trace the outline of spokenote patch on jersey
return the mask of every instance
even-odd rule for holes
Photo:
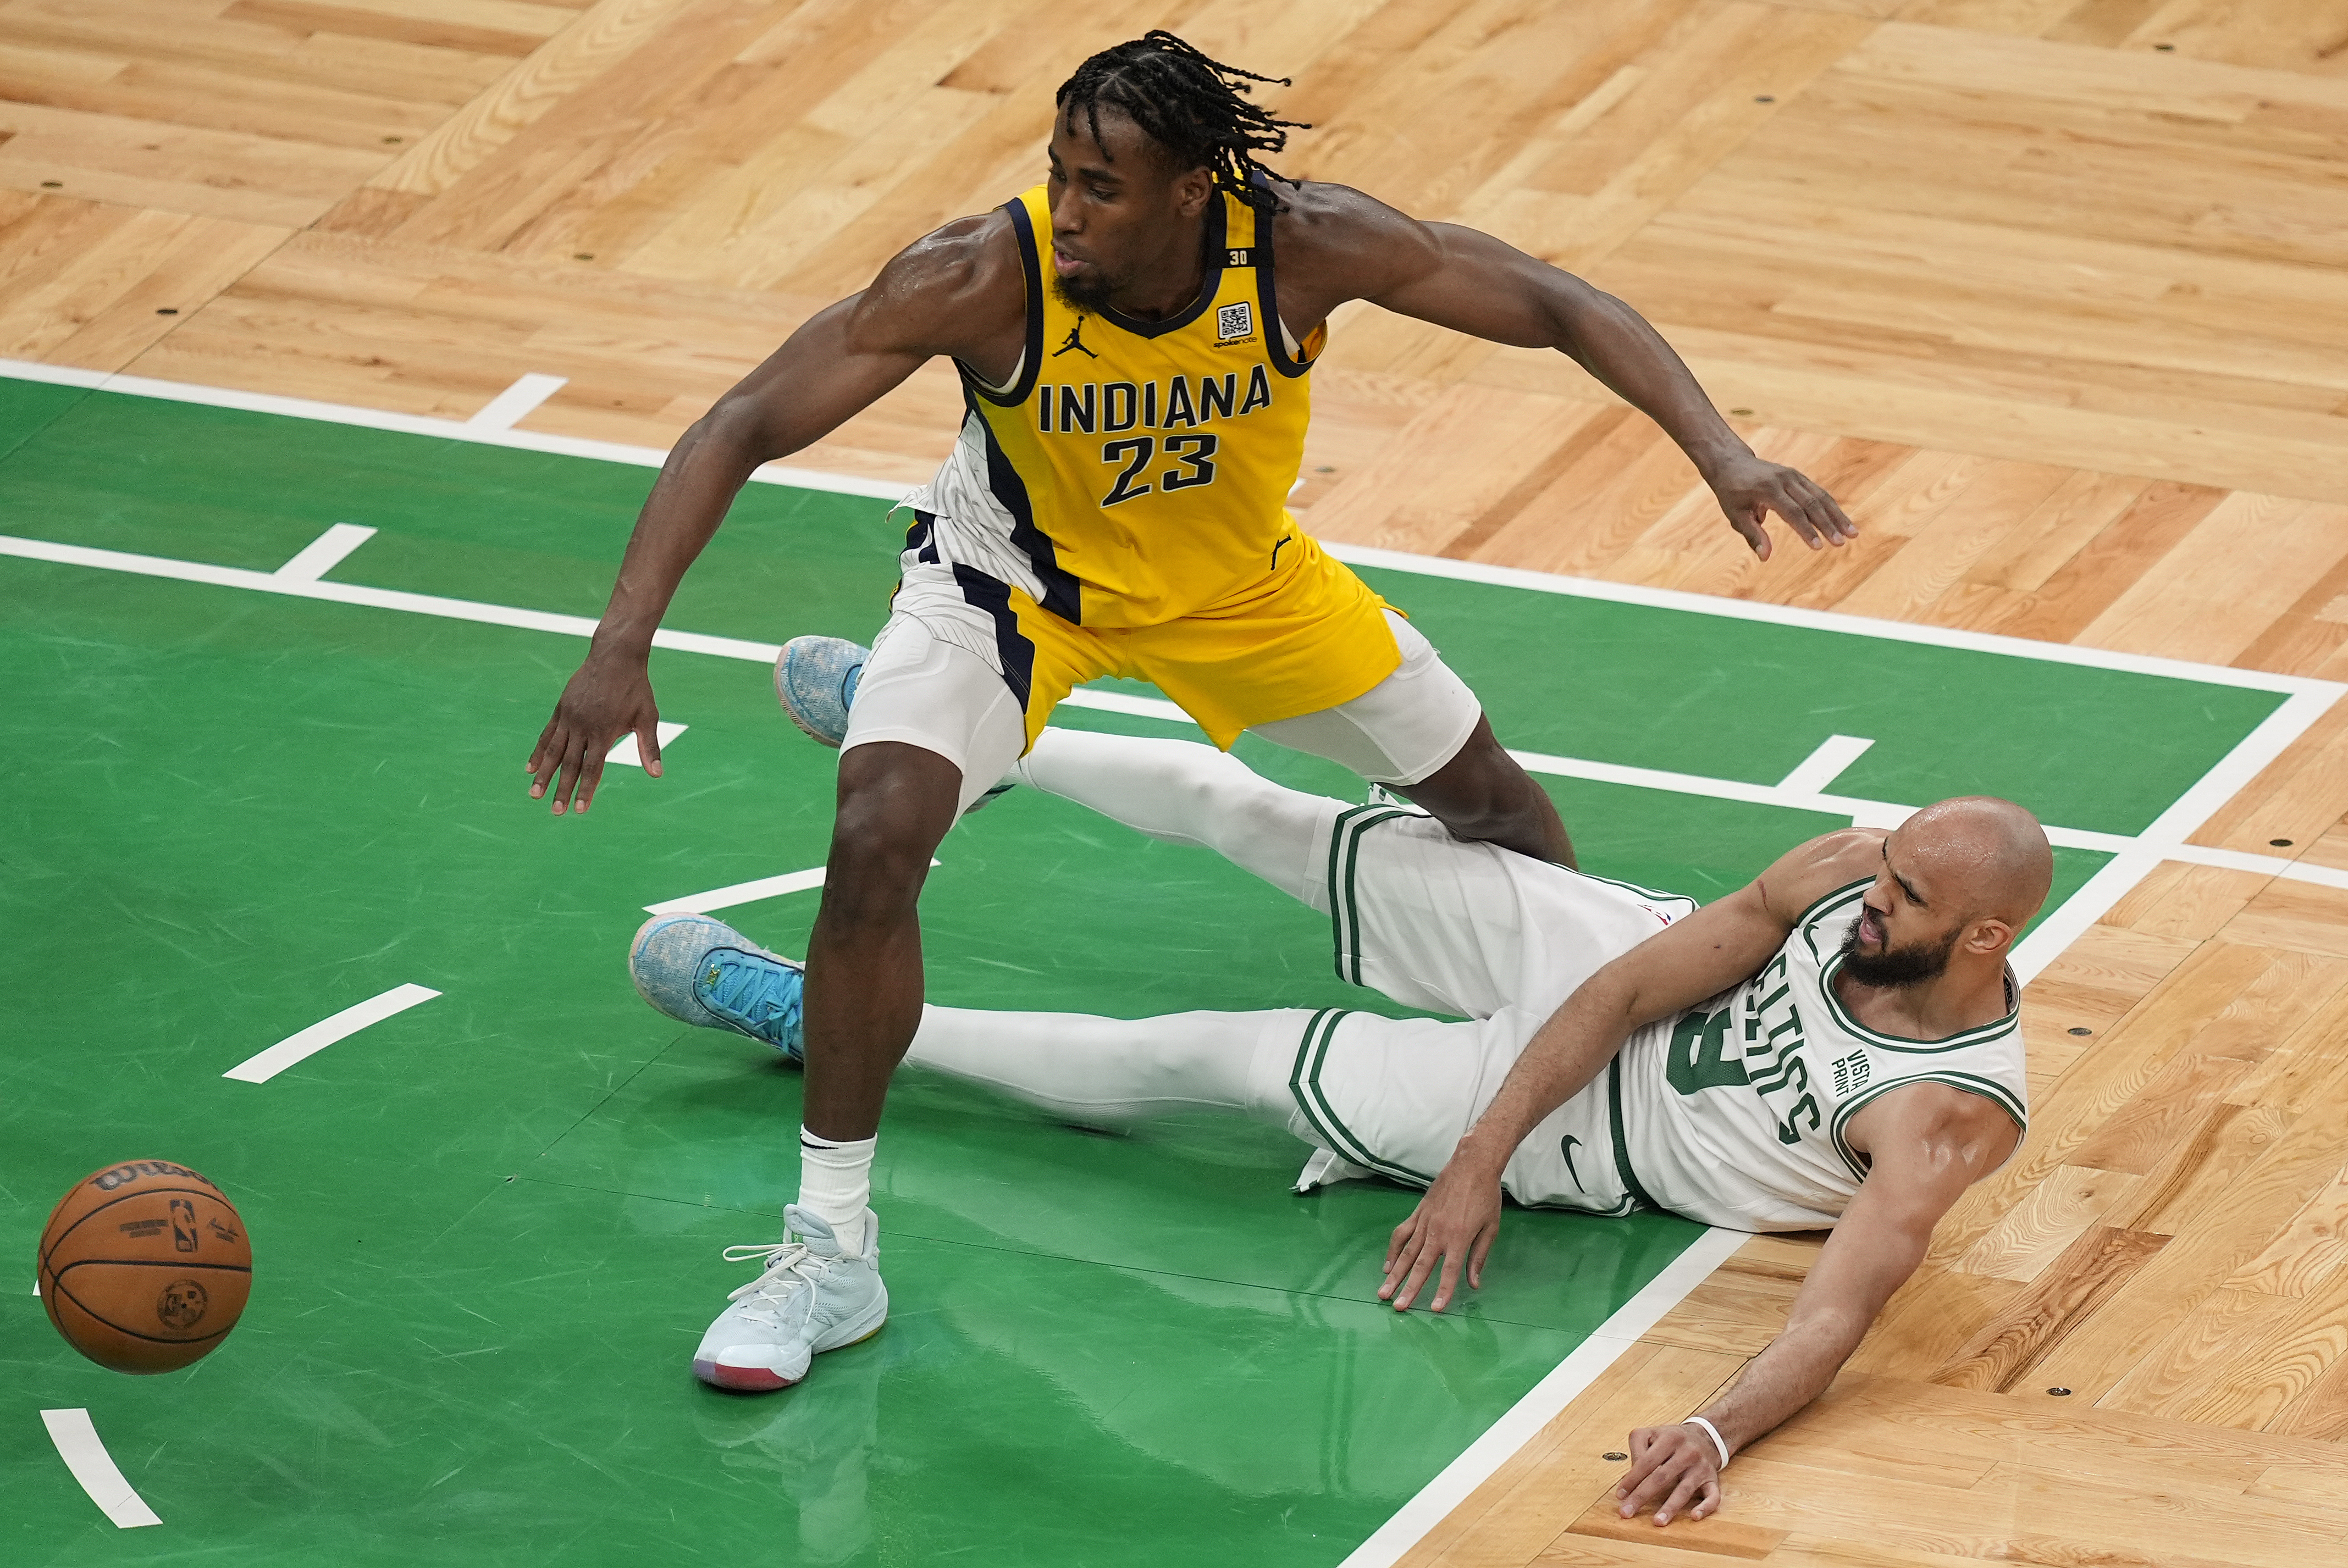
[[[1251,339],[1255,332],[1251,302],[1239,301],[1217,306],[1217,341],[1220,344]]]

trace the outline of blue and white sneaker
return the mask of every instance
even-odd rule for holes
[[[857,1256],[844,1255],[830,1227],[819,1217],[794,1204],[785,1208],[785,1241],[780,1244],[727,1247],[723,1255],[729,1263],[760,1259],[763,1270],[756,1279],[730,1293],[728,1307],[711,1324],[693,1355],[695,1377],[713,1386],[740,1391],[766,1391],[788,1387],[805,1378],[813,1354],[855,1344],[876,1334],[887,1320],[888,1295],[878,1268],[878,1219],[870,1210],[865,1211],[863,1248]]]
[[[664,1014],[692,1025],[732,1030],[770,1044],[796,1064],[804,1064],[803,965],[759,947],[723,922],[700,914],[675,913],[655,916],[643,925],[631,944],[630,976],[644,999]]]
[[[786,715],[807,735],[829,748],[839,749],[847,732],[850,710],[871,650],[844,639],[810,635],[795,638],[785,645],[775,665],[774,679],[778,698]]]

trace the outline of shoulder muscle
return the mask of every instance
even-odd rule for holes
[[[2012,1153],[2022,1129],[2001,1105],[1986,1097],[1940,1082],[1919,1082],[1893,1090],[1861,1109],[1850,1121],[1848,1135],[1851,1146],[1870,1158],[1869,1182],[1879,1186],[1888,1183],[1940,1192],[1951,1202],[1963,1187],[1994,1171]]]
[[[986,359],[1008,343],[1014,353],[1025,326],[1025,282],[1019,248],[1010,218],[998,211],[954,220],[915,241],[891,260],[860,298],[849,326],[850,343],[859,351],[892,354],[948,354],[965,359]]]
[[[1711,996],[1755,973],[1786,938],[1799,916],[1821,897],[1867,875],[1879,855],[1880,835],[1870,830],[1846,830],[1808,841],[1782,856],[1761,877],[1655,934],[1604,968],[1632,996],[1628,1009],[1636,1023],[1647,1022]]]
[[[1831,892],[1875,875],[1880,867],[1885,834],[1873,828],[1851,828],[1827,834],[1798,845],[1779,857],[1751,886],[1765,906],[1790,929],[1805,910]]]
[[[1308,180],[1294,187],[1275,185],[1282,204],[1272,222],[1284,313],[1309,326],[1337,305],[1354,299],[1374,299],[1435,272],[1443,264],[1442,242],[1428,226],[1352,187]]]

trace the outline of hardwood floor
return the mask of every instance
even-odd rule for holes
[[[1464,559],[2348,681],[2348,13],[2302,0],[1117,0],[1076,9],[1028,0],[6,0],[0,4],[0,355],[464,417],[526,372],[569,377],[526,428],[664,446],[794,327],[918,233],[1033,182],[1054,86],[1093,47],[1165,25],[1221,57],[1296,78],[1266,100],[1313,124],[1279,166],[1495,232],[1622,294],[1665,331],[1755,445],[1828,483],[1867,530],[1853,549],[1751,560],[1673,447],[1558,355],[1504,350],[1351,306],[1334,323],[1299,506],[1324,536]],[[2029,989],[2036,1116],[2024,1154],[1965,1201],[1829,1397],[1735,1463],[1724,1515],[1661,1534],[1604,1508],[1623,1431],[1696,1407],[1776,1330],[1815,1242],[1757,1237],[1411,1553],[1413,1563],[1944,1563],[1962,1559],[2302,1564],[2348,1539],[2348,894],[2238,871],[2168,864],[2115,908]],[[2195,839],[2348,869],[2348,704],[2327,714]],[[922,479],[953,438],[960,396],[935,365],[797,462],[888,479]]]

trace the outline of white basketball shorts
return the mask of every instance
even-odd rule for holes
[[[1341,813],[1332,833],[1327,876],[1338,974],[1407,1005],[1466,1017],[1468,1022],[1396,1019],[1335,1009],[1315,1015],[1299,1041],[1290,1081],[1295,1133],[1354,1163],[1417,1185],[1430,1184],[1542,1023],[1597,968],[1696,908],[1695,901],[1581,874],[1488,845],[1457,841],[1434,819],[1398,808],[1369,806]],[[1620,1214],[1636,1205],[1615,1151],[1619,1089],[1610,1070],[1548,1118],[1511,1157],[1502,1186],[1519,1202]]]
[[[907,566],[889,620],[876,639],[852,705],[842,750],[882,741],[907,743],[943,756],[963,772],[962,804],[964,808],[1003,778],[1025,748],[1025,712],[1003,678],[996,628],[990,612],[970,602],[947,568],[924,563]],[[1285,747],[1325,757],[1375,783],[1404,786],[1423,781],[1457,755],[1482,716],[1477,698],[1421,633],[1400,615],[1386,612],[1404,659],[1398,670],[1364,695],[1333,709],[1260,725],[1253,733]]]

